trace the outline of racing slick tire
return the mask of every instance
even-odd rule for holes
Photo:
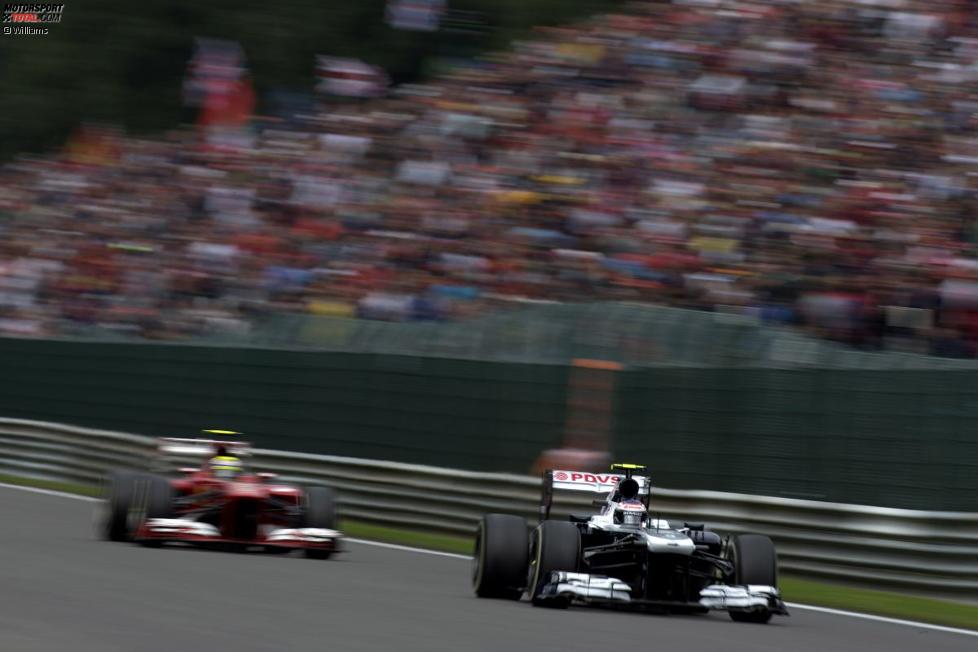
[[[529,560],[529,540],[527,524],[525,518],[504,514],[487,514],[479,523],[476,534],[473,564],[473,589],[478,597],[514,600],[519,600],[523,593],[526,580]]]
[[[302,527],[318,528],[336,530],[337,520],[336,495],[332,488],[323,486],[315,486],[305,489],[305,508],[302,519],[303,523]],[[304,551],[306,557],[314,559],[327,559],[333,554],[331,550],[309,548]]]
[[[167,518],[173,517],[174,490],[169,480],[163,477],[150,475],[146,477],[146,519]]]
[[[147,474],[138,478],[137,482],[141,487],[143,493],[144,505],[144,517],[146,519],[172,518],[174,510],[174,488],[167,478]],[[145,547],[158,547],[162,545],[162,541],[151,539],[146,539],[139,542]]]
[[[728,556],[734,567],[734,583],[740,585],[754,584],[771,586],[777,588],[778,584],[777,573],[777,557],[774,545],[768,536],[754,534],[743,534],[733,538],[732,542],[728,549]],[[772,615],[768,609],[756,611],[728,611],[731,619],[738,622],[759,623],[767,623]]]
[[[531,601],[534,605],[558,608],[567,608],[570,604],[569,599],[538,599],[539,592],[553,571],[563,571],[574,572],[578,571],[581,552],[580,532],[574,523],[563,521],[544,521],[535,531],[533,544],[534,560],[532,566],[532,578],[529,584]]]
[[[135,501],[137,474],[124,471],[112,471],[109,476],[107,484],[104,507],[104,516],[101,526],[102,534],[106,540],[121,542],[130,541],[132,537],[132,529],[130,525],[130,513]]]

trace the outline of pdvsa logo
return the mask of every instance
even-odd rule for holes
[[[607,475],[601,475],[595,474],[574,472],[570,474],[569,482],[580,482],[592,484],[598,484],[602,485],[609,484],[615,484],[619,482],[620,478],[619,476],[611,474]]]

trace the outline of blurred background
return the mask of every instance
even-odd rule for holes
[[[422,0],[376,0],[360,3],[312,3],[276,13],[260,2],[224,9],[183,2],[144,3],[136,10],[106,1],[66,8],[64,21],[45,39],[4,38],[0,80],[3,92],[0,305],[0,333],[68,336],[86,332],[165,339],[254,331],[269,315],[306,314],[398,321],[458,320],[496,312],[519,301],[637,301],[734,314],[869,350],[900,350],[957,358],[975,357],[978,323],[974,219],[978,42],[972,3],[967,1],[843,0],[825,3],[696,1],[621,3],[605,0],[502,2]]]
[[[978,238],[978,6],[970,0],[831,0],[827,1],[401,0],[291,4],[281,11],[265,3],[101,2],[69,5],[48,37],[0,39],[0,331],[7,373],[3,413],[170,435],[208,420],[299,449],[520,472],[551,462],[592,467],[612,454],[664,461],[664,484],[920,507],[971,508],[976,494],[947,492],[975,486],[976,445],[966,434],[977,416]],[[192,352],[160,343],[198,344]]]

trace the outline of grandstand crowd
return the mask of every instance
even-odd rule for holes
[[[88,129],[58,156],[23,157],[0,170],[0,334],[67,337],[92,328],[167,340],[214,332],[244,332],[264,314],[288,312],[406,321],[464,319],[520,300],[649,302],[738,313],[868,349],[897,348],[960,358],[978,355],[978,212],[978,4],[969,0],[828,0],[819,2],[691,0],[644,3],[570,27],[541,29],[506,52],[470,62],[426,84],[392,89],[385,97],[355,101],[326,100],[317,112],[284,120],[255,119],[247,132],[185,128],[155,139],[137,139],[106,129]]]

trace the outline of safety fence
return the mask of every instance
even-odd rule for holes
[[[756,532],[770,535],[777,542],[781,570],[799,575],[843,580],[866,586],[886,586],[970,599],[978,598],[978,513],[919,511],[729,493],[654,488],[652,507],[673,522],[701,522],[722,533]],[[277,473],[283,480],[304,483],[327,483],[338,490],[341,516],[360,521],[460,535],[471,534],[479,517],[486,512],[508,512],[535,519],[540,493],[540,478],[323,455],[256,449],[250,465],[256,470]],[[92,485],[97,485],[110,469],[152,469],[157,462],[155,438],[20,419],[0,419],[0,474]],[[591,495],[559,496],[553,513],[589,512]],[[172,466],[190,461],[170,458],[163,461]]]
[[[641,303],[617,302],[563,303],[551,301],[504,302],[483,315],[457,321],[437,322],[402,322],[277,312],[263,317],[244,330],[203,332],[183,342],[193,345],[334,352],[546,364],[567,364],[577,358],[609,360],[640,368],[676,365],[715,367],[746,366],[765,368],[876,370],[978,370],[977,361],[928,356],[924,340],[894,336],[886,338],[880,351],[865,351],[812,336],[797,328],[767,325],[756,312],[704,311]],[[73,340],[94,343],[147,343],[143,338],[115,330],[83,325],[65,334]]]

